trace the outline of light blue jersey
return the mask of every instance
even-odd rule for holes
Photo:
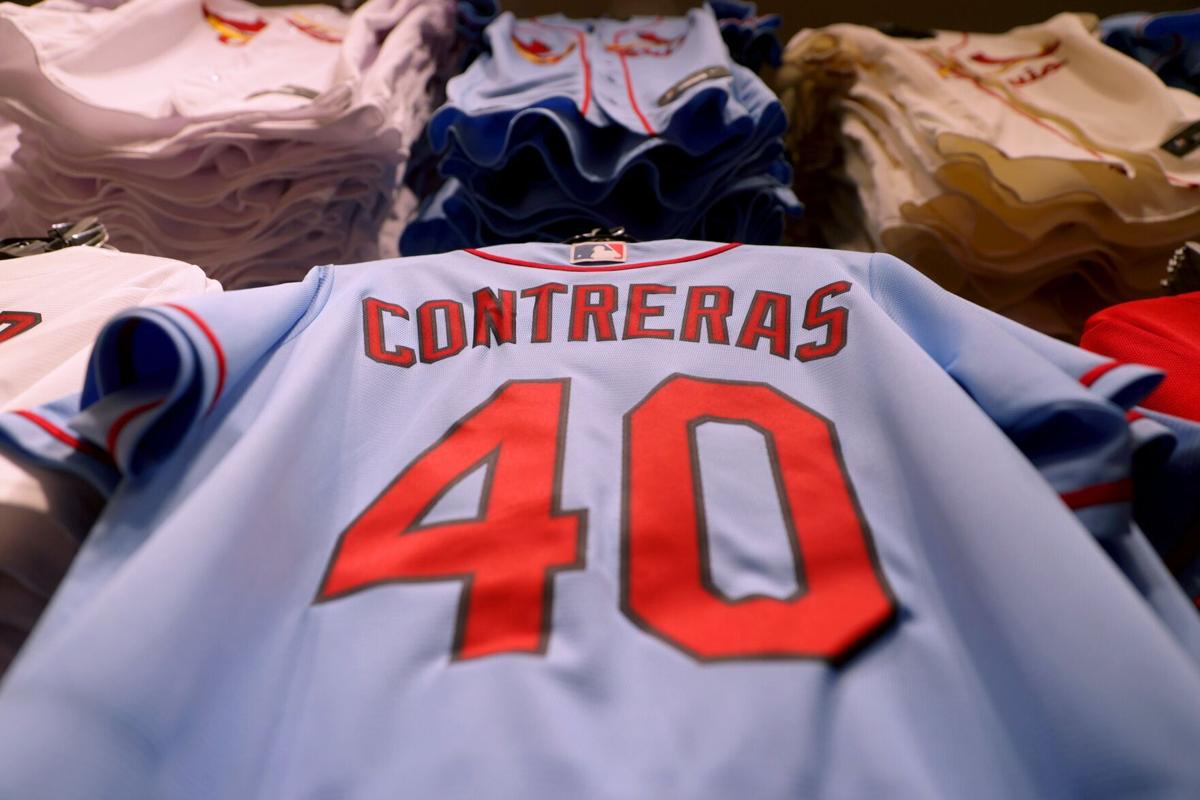
[[[889,256],[681,241],[631,243],[517,245],[315,270],[303,281],[125,312],[102,331],[79,398],[0,417],[4,446],[85,476],[112,497],[56,598],[0,689],[0,797],[25,798],[915,798],[1181,798],[1200,797],[1200,669],[1104,551],[1130,535],[1128,492],[1133,444],[1124,411],[996,321]],[[1120,393],[1135,393],[1146,372],[1133,370]]]
[[[567,237],[600,224],[639,229],[638,238],[710,237],[709,228],[742,229],[748,241],[773,244],[779,239],[783,214],[798,215],[802,209],[790,187],[790,168],[783,156],[784,110],[776,95],[751,71],[730,57],[712,10],[704,6],[679,17],[635,17],[629,20],[575,20],[560,15],[522,19],[504,13],[486,29],[490,51],[447,85],[447,101],[429,121],[429,146],[440,155],[440,174],[458,182],[435,197],[430,194],[400,243],[401,254],[414,255],[513,241],[561,241],[559,220],[583,216],[597,221],[593,225],[568,228]],[[744,206],[756,216],[741,214],[746,224],[731,226],[715,218],[729,209],[721,200],[747,179],[771,183]],[[481,219],[478,225],[447,217],[447,195],[466,195],[461,203]],[[464,238],[454,233],[478,228],[495,234]]]
[[[549,148],[564,140],[572,165],[583,180],[604,184],[614,179],[640,159],[689,156],[713,161],[754,154],[760,144],[786,130],[786,118],[779,100],[755,74],[731,60],[710,10],[694,8],[686,17],[636,18],[625,23],[611,20],[575,20],[559,16],[520,20],[505,12],[487,30],[491,53],[448,84],[448,102],[430,119],[430,140],[438,152],[451,148],[482,168],[498,169],[516,144]]]

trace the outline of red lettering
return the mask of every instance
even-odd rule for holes
[[[1009,84],[1015,87],[1022,87],[1033,83],[1046,77],[1065,66],[1069,63],[1065,60],[1047,63],[1039,69],[1027,66],[1021,74],[1008,79]]]
[[[551,341],[552,327],[553,294],[566,294],[568,288],[562,283],[547,283],[521,291],[521,298],[534,298],[532,337],[531,343],[546,343]]]
[[[767,339],[770,344],[770,352],[774,355],[786,359],[790,358],[790,296],[764,290],[760,290],[755,293],[736,344],[740,347],[755,350],[760,339]]]
[[[840,455],[836,431],[830,421],[767,384],[715,381],[676,374],[659,385],[625,417],[625,499],[622,526],[623,579],[622,608],[639,626],[700,660],[725,659],[819,657],[838,663],[849,657],[888,624],[895,610],[873,555],[870,533]],[[706,421],[749,424],[764,435],[793,552],[797,580],[806,590],[787,598],[752,596],[731,600],[706,580],[706,539],[693,426]]]
[[[617,339],[612,317],[617,305],[617,287],[609,284],[584,284],[574,287],[569,340],[574,341],[588,341],[589,326],[595,329],[595,341],[611,341]],[[594,294],[598,299],[592,300]]]
[[[425,302],[417,309],[420,354],[421,362],[431,363],[455,355],[466,347],[465,320],[462,304],[448,299],[439,299]],[[446,344],[439,345],[439,327],[437,318],[439,310],[445,323]]]
[[[805,343],[797,346],[795,352],[796,358],[803,362],[810,361],[835,355],[846,345],[849,309],[839,306],[822,311],[822,302],[829,297],[835,297],[850,290],[851,284],[846,281],[837,281],[816,290],[810,297],[806,305],[803,327],[811,331],[821,327],[828,327],[822,344]]]
[[[675,294],[676,287],[657,284],[631,284],[628,293],[624,339],[645,338],[671,339],[674,335],[671,330],[645,328],[646,317],[661,317],[664,312],[664,307],[647,305],[647,296],[655,294]]]
[[[680,337],[681,341],[699,342],[702,323],[707,326],[708,342],[716,344],[729,344],[729,336],[726,322],[731,313],[733,301],[733,290],[725,286],[693,286],[688,291]],[[707,304],[709,298],[712,298],[712,305]]]
[[[473,293],[474,321],[473,347],[483,346],[490,347],[493,334],[498,345],[516,342],[516,325],[515,292],[511,290],[500,290],[499,299],[490,289],[482,288]]]
[[[583,567],[586,511],[563,511],[558,505],[566,422],[568,381],[508,381],[484,404],[464,416],[437,442],[410,463],[363,513],[343,532],[317,596],[319,603],[388,582],[459,581],[462,586],[452,646],[455,659],[469,659],[504,653],[544,653],[549,634],[555,572]],[[479,467],[490,472],[478,519],[424,524],[423,519],[448,488]]]
[[[411,348],[399,346],[389,349],[384,342],[383,323],[385,313],[404,319],[409,319],[408,312],[401,306],[383,301],[373,297],[368,297],[363,300],[364,345],[366,356],[377,362],[408,368],[415,364],[415,353]]]

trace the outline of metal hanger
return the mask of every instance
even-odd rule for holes
[[[1188,241],[1174,252],[1167,266],[1167,276],[1159,282],[1167,295],[1175,295],[1200,291],[1200,243],[1193,241]]]
[[[40,254],[75,246],[103,246],[108,242],[109,236],[107,230],[97,217],[90,216],[73,223],[65,222],[51,225],[46,235],[37,237],[16,237],[0,239],[0,259],[8,259]]]
[[[617,226],[610,228],[596,227],[587,232],[575,235],[563,241],[563,244],[578,244],[588,242],[616,241],[623,242],[636,242],[634,238],[628,234],[624,226]]]

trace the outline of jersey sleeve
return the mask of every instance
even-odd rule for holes
[[[241,381],[252,373],[261,358],[314,316],[331,280],[329,268],[314,269],[304,281],[231,293],[198,295],[185,300],[126,310],[109,321],[100,332],[91,355],[82,392],[39,407],[0,415],[0,448],[16,460],[74,473],[105,495],[111,494],[122,480],[130,479],[168,455],[201,421],[220,412]]]
[[[888,255],[876,254],[870,262],[870,291],[891,318],[933,358],[971,397],[1020,450],[1093,534],[1101,539],[1128,534],[1131,520],[1133,442],[1123,408],[1103,395],[1090,390],[1017,333],[1016,324],[1004,325],[996,315],[945,291],[900,260]],[[1154,384],[1154,370],[1133,370],[1122,378],[1129,387],[1143,381],[1147,392]]]
[[[1135,516],[1167,567],[1196,606],[1200,606],[1200,423],[1148,409],[1138,408],[1139,419],[1134,425],[1155,425],[1170,432],[1173,448],[1138,460],[1135,497]]]
[[[1143,532],[1191,598],[1200,599],[1200,490],[1200,423],[1136,405],[1155,391],[1162,373],[1150,367],[1125,362],[1053,339],[997,316],[998,322],[1085,387],[1125,409],[1133,450],[1133,516]]]
[[[1127,410],[1132,408],[1152,393],[1164,379],[1162,371],[1153,367],[1135,363],[1128,363],[1075,346],[1043,334],[992,312],[985,312],[997,325],[1082,385]]]

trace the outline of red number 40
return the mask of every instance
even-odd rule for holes
[[[622,611],[640,627],[699,660],[817,657],[840,663],[888,623],[894,607],[874,557],[871,540],[840,457],[835,430],[828,420],[765,384],[716,381],[676,375],[664,381],[626,415],[622,529]],[[514,652],[543,652],[547,645],[556,571],[582,568],[587,512],[559,506],[569,380],[509,381],[412,462],[342,534],[317,597],[320,602],[389,582],[461,580],[462,586],[452,655],[460,660]],[[707,582],[693,427],[710,421],[748,424],[764,435],[802,592],[787,599],[757,596],[730,601]],[[485,464],[488,476],[478,518],[422,525],[422,519],[456,482]]]

